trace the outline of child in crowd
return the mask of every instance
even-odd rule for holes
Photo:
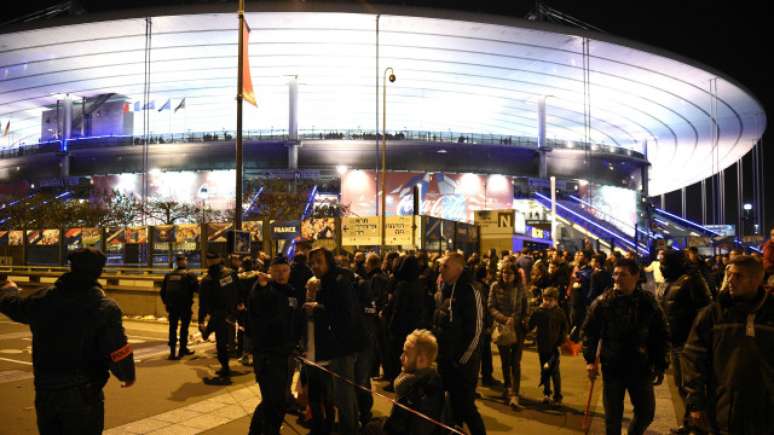
[[[537,327],[537,344],[539,359],[541,367],[541,382],[544,392],[544,404],[551,404],[551,385],[553,381],[553,404],[560,405],[562,400],[561,387],[561,381],[559,365],[560,352],[559,348],[566,338],[568,333],[568,321],[563,311],[558,305],[559,290],[555,287],[546,287],[542,294],[542,304],[531,316],[528,323],[528,330],[531,331]]]

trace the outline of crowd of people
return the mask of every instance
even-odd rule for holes
[[[774,434],[774,297],[774,229],[762,255],[746,255],[739,251],[705,258],[695,249],[659,249],[649,258],[639,258],[632,252],[551,249],[474,253],[466,258],[461,252],[376,252],[334,253],[323,248],[299,251],[292,259],[262,254],[255,258],[206,256],[207,273],[200,279],[188,269],[184,255],[177,258],[175,270],[166,275],[160,293],[170,317],[170,360],[192,354],[187,343],[194,296],[199,295],[198,327],[205,339],[215,333],[219,379],[228,382],[232,357],[252,366],[263,397],[252,417],[250,434],[278,434],[287,412],[296,412],[307,421],[312,434],[438,434],[466,428],[473,435],[487,433],[476,404],[478,384],[501,389],[504,402],[518,412],[525,404],[520,395],[521,363],[525,347],[535,345],[545,406],[558,407],[563,402],[560,358],[579,349],[592,385],[601,372],[606,433],[620,434],[627,391],[634,409],[627,433],[643,434],[655,417],[655,386],[662,383],[669,368],[683,402],[682,424],[673,433]],[[70,257],[72,270],[53,287],[31,298],[20,298],[10,282],[0,289],[0,311],[17,321],[32,324],[37,395],[50,394],[52,384],[63,398],[61,388],[82,389],[85,384],[100,392],[94,399],[102,406],[101,391],[110,371],[130,386],[135,378],[130,349],[120,328],[120,310],[100,293],[96,279],[105,263],[103,254],[88,249]],[[83,349],[87,358],[70,361],[73,368],[88,367],[82,378],[64,374],[46,364],[40,346],[50,341],[52,308],[80,290],[103,317],[90,317],[108,337],[95,349]],[[372,381],[381,383],[384,391],[395,393],[395,404],[388,418],[374,418]],[[40,431],[49,424],[67,425],[73,420],[52,414],[71,412],[36,401]],[[493,348],[500,355],[502,374],[493,373]],[[300,387],[290,390],[296,374]]]

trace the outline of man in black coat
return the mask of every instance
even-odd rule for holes
[[[198,318],[200,330],[205,341],[214,331],[216,339],[217,358],[222,367],[215,373],[223,378],[228,378],[231,374],[229,363],[228,347],[230,332],[234,328],[239,289],[238,288],[238,277],[234,270],[224,267],[222,258],[217,253],[208,253],[206,256],[207,274],[202,280],[200,288],[200,302]]]
[[[181,254],[176,257],[176,266],[175,270],[166,274],[161,286],[160,295],[168,313],[169,325],[169,332],[168,341],[170,349],[169,359],[174,360],[195,353],[187,348],[188,338],[188,330],[192,315],[193,295],[198,292],[198,281],[196,275],[188,270],[188,261],[185,255]],[[178,323],[180,327],[180,346],[179,353],[176,353],[178,330]]]
[[[115,301],[107,297],[97,281],[107,260],[103,253],[93,248],[81,248],[68,255],[71,270],[60,277],[52,287],[37,292],[27,297],[21,297],[15,284],[8,282],[0,288],[0,311],[15,321],[29,325],[33,336],[33,365],[36,396],[35,401],[38,429],[41,434],[101,434],[104,426],[104,399],[103,388],[112,372],[127,387],[133,385],[135,378],[133,355],[122,326],[121,311]]]
[[[454,417],[459,425],[466,423],[472,435],[480,435],[486,433],[483,421],[475,404],[475,393],[480,361],[480,341],[484,325],[484,314],[483,303],[480,292],[471,285],[470,272],[464,270],[465,260],[461,254],[452,251],[442,260],[441,275],[444,283],[438,298],[440,302],[436,311],[434,321],[434,330],[439,346],[438,365],[445,389],[449,394]]]
[[[387,357],[393,360],[388,366],[398,368],[397,372],[384,374],[392,384],[399,374],[400,366],[400,358],[406,336],[419,327],[421,321],[424,292],[419,277],[419,267],[415,255],[405,255],[400,258],[398,267],[395,276],[396,285],[394,291],[393,296],[388,303],[385,312],[390,314],[387,320],[388,348]]]
[[[303,307],[307,315],[312,316],[314,324],[314,344],[316,361],[329,362],[329,368],[343,378],[352,381],[354,377],[355,354],[363,348],[366,339],[364,328],[360,321],[359,311],[354,283],[354,273],[335,265],[332,253],[324,248],[316,248],[310,252],[309,257],[312,270],[320,282],[315,301],[305,303]],[[358,431],[358,410],[354,387],[338,378],[333,381],[333,391],[340,418],[339,430],[343,435],[354,435]]]
[[[300,305],[295,295],[295,291],[288,283],[290,275],[290,267],[285,257],[279,255],[271,263],[268,275],[259,272],[256,283],[249,296],[247,313],[253,349],[253,362],[256,380],[261,390],[262,402],[257,406],[252,419],[249,434],[278,435],[287,407],[287,391],[289,387],[289,361],[299,342],[301,329]]]
[[[378,337],[380,325],[378,314],[381,310],[380,303],[386,296],[387,288],[389,281],[380,269],[381,259],[377,253],[369,253],[366,258],[364,266],[366,275],[358,277],[358,284],[357,288],[359,304],[363,312],[363,323],[367,338],[364,348],[357,354],[355,366],[355,382],[359,385],[371,390],[371,384],[370,380],[374,363],[381,349],[378,348],[379,342]],[[371,411],[373,404],[372,393],[357,389],[356,393],[357,397],[360,422],[364,425],[371,419]]]
[[[665,279],[664,292],[661,298],[661,303],[670,327],[672,364],[675,383],[684,402],[687,394],[684,388],[681,366],[681,355],[683,346],[687,339],[692,325],[700,310],[711,303],[712,299],[709,288],[699,271],[691,266],[688,260],[681,251],[667,250],[660,261],[660,268]],[[690,433],[692,429],[692,423],[687,409],[684,410],[682,425],[672,430],[673,433],[682,434]]]
[[[599,368],[596,360],[598,354],[602,367],[606,433],[610,435],[620,435],[623,416],[625,394],[628,390],[634,414],[628,428],[628,434],[642,435],[654,418],[655,406],[654,385],[660,385],[668,364],[669,335],[667,323],[663,312],[653,295],[638,288],[640,273],[639,265],[633,260],[623,259],[617,262],[613,273],[614,287],[592,303],[582,329],[583,345],[583,356],[586,361],[589,378],[593,380],[598,376]]]
[[[730,260],[726,275],[729,290],[719,293],[718,301],[703,309],[698,315],[683,349],[682,361],[684,386],[687,391],[687,406],[695,426],[708,425],[711,433],[749,435],[774,433],[774,335],[774,298],[762,288],[764,273],[762,263],[754,257],[743,255]]]

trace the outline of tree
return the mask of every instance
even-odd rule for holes
[[[106,205],[107,213],[102,223],[103,225],[108,226],[127,227],[141,223],[143,215],[143,210],[142,203],[132,194],[125,194],[116,190],[110,192],[101,194],[97,193],[96,200]]]
[[[187,222],[193,222],[197,220],[199,209],[191,204],[182,203],[172,200],[154,200],[146,201],[143,214],[153,222],[165,225],[172,225],[180,221]]]

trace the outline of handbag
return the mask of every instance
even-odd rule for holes
[[[513,327],[495,320],[494,328],[492,334],[492,340],[496,345],[501,346],[509,346],[515,344],[517,341],[517,335],[515,329]]]

